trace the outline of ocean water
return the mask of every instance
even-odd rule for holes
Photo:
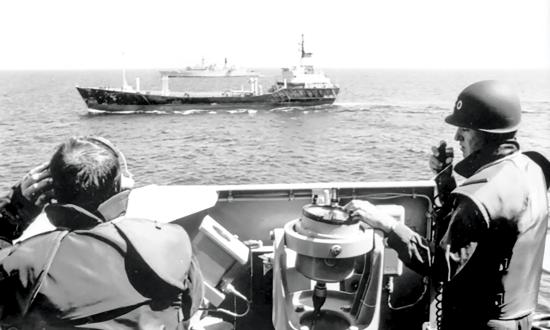
[[[0,71],[0,190],[5,190],[35,165],[48,160],[57,144],[72,135],[100,135],[110,140],[126,155],[129,167],[138,185],[155,184],[229,184],[352,181],[420,180],[433,177],[427,166],[431,147],[441,140],[452,141],[456,129],[444,123],[443,118],[449,114],[459,92],[470,83],[483,79],[501,79],[513,85],[519,92],[523,108],[523,123],[518,137],[524,150],[536,150],[550,157],[550,73],[543,71],[423,71],[392,70],[324,70],[342,89],[334,105],[308,108],[285,108],[270,110],[239,109],[234,111],[188,111],[167,113],[119,115],[90,115],[74,86],[121,86],[121,72],[115,71]],[[172,89],[214,90],[247,87],[245,78],[222,79],[188,79],[171,83]],[[134,84],[136,77],[140,77],[142,89],[160,89],[160,76],[157,70],[127,71],[128,82]],[[280,73],[273,69],[257,70],[265,74],[260,81],[266,91]],[[462,157],[456,143],[451,143],[455,148],[456,161]]]

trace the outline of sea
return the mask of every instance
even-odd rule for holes
[[[75,86],[121,86],[122,75],[120,70],[68,71],[0,71],[0,193],[18,181],[30,168],[49,160],[57,145],[73,135],[97,135],[107,138],[123,152],[138,186],[151,184],[202,185],[334,182],[361,182],[427,180],[433,176],[427,165],[432,147],[444,139],[455,149],[455,162],[462,158],[457,144],[453,139],[456,129],[443,121],[449,115],[460,91],[472,82],[487,79],[499,79],[511,84],[519,93],[523,110],[523,122],[519,132],[519,140],[523,150],[536,150],[550,158],[550,72],[539,70],[522,71],[452,70],[422,71],[418,70],[324,69],[325,73],[340,86],[340,93],[333,105],[312,107],[291,107],[268,110],[244,109],[211,111],[202,109],[142,114],[109,115],[89,113]],[[195,78],[172,81],[170,89],[204,91],[248,88],[247,78]],[[126,70],[126,80],[135,87],[137,77],[142,90],[160,90],[160,75],[158,70]],[[264,91],[272,85],[280,74],[278,69],[257,69],[264,75],[259,79]]]

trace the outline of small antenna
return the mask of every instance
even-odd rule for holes
[[[126,78],[126,74],[125,57],[125,52],[123,51],[121,52],[122,62],[122,90],[126,90],[128,85]]]
[[[302,32],[301,37],[301,57],[303,58],[305,57],[304,42],[304,35]]]
[[[302,34],[301,37],[301,58],[305,58],[308,57],[308,58],[312,56],[312,53],[310,52],[305,52],[304,39],[304,34]]]

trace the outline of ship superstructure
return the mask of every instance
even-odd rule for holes
[[[270,90],[279,97],[280,100],[291,99],[323,98],[335,99],[339,92],[339,87],[335,84],[320,70],[313,65],[312,52],[305,52],[304,39],[302,34],[301,45],[301,56],[298,64],[290,68],[282,68],[281,77]]]
[[[302,34],[301,45],[301,54],[299,63],[291,68],[282,68],[282,79],[277,81],[277,86],[281,87],[300,88],[326,88],[333,89],[334,92],[338,93],[338,86],[332,83],[332,81],[319,69],[314,66],[312,54],[311,52],[305,52],[304,37]]]

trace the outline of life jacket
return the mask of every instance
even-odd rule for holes
[[[509,320],[524,317],[534,311],[536,304],[539,287],[543,257],[548,216],[548,203],[544,176],[540,167],[523,154],[517,152],[485,165],[451,193],[457,201],[466,197],[475,204],[480,214],[488,225],[488,231],[479,241],[474,253],[467,263],[453,278],[446,287],[443,294],[444,320],[450,318],[457,320],[470,318],[479,321],[480,325],[491,319]]]

